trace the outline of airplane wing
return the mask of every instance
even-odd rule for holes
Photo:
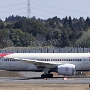
[[[14,58],[14,60],[18,60],[19,61],[28,63],[33,64],[38,67],[41,66],[49,68],[54,68],[59,65],[61,65],[61,63],[52,62],[48,61],[41,61],[28,59],[24,59]]]

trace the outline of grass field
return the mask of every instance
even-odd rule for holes
[[[90,90],[89,85],[87,84],[0,84],[0,90]]]

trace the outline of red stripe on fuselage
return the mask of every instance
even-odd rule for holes
[[[12,53],[2,53],[1,55],[0,53],[0,57],[3,57],[8,55]]]

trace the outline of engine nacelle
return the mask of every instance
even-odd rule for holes
[[[71,64],[63,64],[65,65],[60,65],[57,67],[57,71],[59,75],[64,75],[69,76],[74,75],[76,70],[75,69],[75,65]]]

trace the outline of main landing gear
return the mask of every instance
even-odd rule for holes
[[[53,78],[53,74],[43,74],[42,73],[41,78]]]
[[[44,70],[44,74],[41,75],[41,78],[52,78],[53,76],[54,75],[49,72],[51,72],[49,68],[44,68],[43,72]]]

